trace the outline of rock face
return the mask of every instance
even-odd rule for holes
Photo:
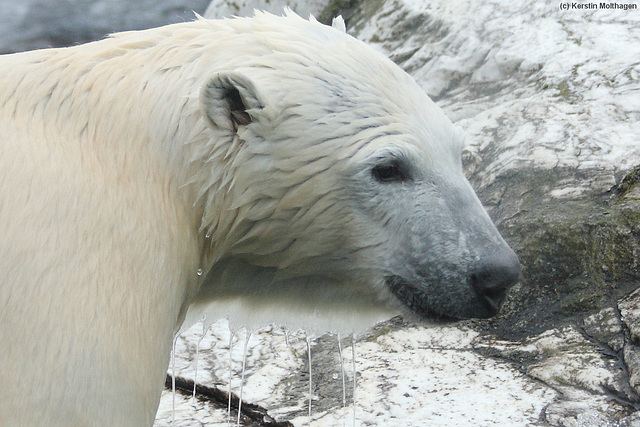
[[[282,14],[285,7],[292,9],[299,15],[306,18],[310,15],[320,18],[322,16],[327,4],[327,0],[212,0],[204,16],[211,18],[226,18],[236,16],[249,16],[253,15],[254,10],[266,11],[275,14]],[[329,16],[329,21],[334,16]]]
[[[310,389],[313,425],[351,425],[354,414],[358,425],[471,425],[640,426],[640,299],[639,282],[640,232],[640,80],[640,10],[559,10],[558,5],[517,0],[511,2],[454,0],[302,0],[286,3],[303,15],[311,13],[326,21],[339,12],[346,18],[348,31],[379,49],[408,71],[468,136],[464,159],[468,176],[503,235],[520,256],[526,279],[512,291],[500,317],[489,321],[472,321],[449,325],[411,325],[395,318],[356,340],[354,369],[351,338],[328,335],[308,341],[303,331],[287,334],[274,326],[254,332],[248,341],[242,329],[232,336],[225,321],[217,322],[204,334],[199,324],[177,339],[175,365],[178,393],[165,392],[155,425],[226,425],[229,381],[234,409],[242,393],[243,425],[307,425]],[[32,0],[19,2],[0,0],[0,51],[7,52],[85,42],[115,31],[143,28],[189,19],[206,9],[208,1],[146,0],[137,2]],[[261,0],[214,0],[207,12],[211,17],[250,13],[253,7],[277,12],[284,2]],[[199,389],[194,400],[190,397],[194,378]]]
[[[311,341],[312,399],[309,403],[309,360],[306,336],[301,330],[286,338],[286,332],[273,327],[256,331],[246,340],[246,330],[237,331],[229,352],[230,332],[226,321],[218,321],[202,336],[200,324],[177,340],[175,374],[184,381],[176,395],[178,403],[173,411],[171,391],[165,391],[156,426],[169,426],[174,416],[177,425],[192,425],[196,421],[225,424],[228,419],[237,420],[237,411],[227,412],[227,390],[262,409],[245,411],[250,417],[242,418],[243,425],[308,425],[309,404],[314,426],[352,425],[354,412],[358,425],[401,426],[440,426],[463,425],[486,426],[540,425],[567,426],[640,426],[638,390],[638,348],[629,341],[629,328],[615,308],[607,308],[577,324],[552,329],[522,340],[504,340],[485,332],[471,321],[453,326],[405,324],[399,317],[379,325],[366,335],[358,338],[355,348],[356,387],[353,386],[354,367],[350,337],[340,340],[333,334]],[[199,391],[201,398],[191,401],[194,378],[196,383],[218,388],[223,393],[217,394],[207,389]],[[640,294],[622,301],[621,306],[640,307]]]
[[[0,0],[0,53],[9,53],[49,47],[60,47],[87,42],[102,38],[111,33],[120,31],[142,29],[194,19],[194,12],[203,14],[209,4],[209,0],[138,0],[134,2],[123,0],[108,1],[104,0],[22,0],[18,1]]]

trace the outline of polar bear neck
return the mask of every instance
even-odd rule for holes
[[[2,286],[0,301],[18,300],[26,303],[3,308],[3,315],[15,320],[15,333],[3,330],[1,335],[5,348],[30,349],[13,356],[12,377],[17,379],[7,403],[26,425],[67,425],[73,422],[63,408],[58,418],[39,419],[43,412],[30,413],[32,401],[53,399],[49,405],[78,409],[78,424],[90,424],[96,419],[111,420],[113,425],[151,425],[164,379],[172,336],[201,280],[197,273],[203,240],[198,234],[199,221],[194,194],[185,185],[183,125],[189,120],[182,116],[188,100],[184,86],[173,85],[178,95],[160,89],[168,81],[151,79],[153,73],[169,76],[169,71],[145,69],[145,53],[153,54],[152,41],[126,41],[124,37],[66,49],[45,50],[5,56],[0,63],[3,85],[0,95],[0,113],[4,150],[2,195],[20,195],[3,199],[0,217],[5,227],[3,253],[4,267],[15,286]],[[177,99],[185,104],[175,109],[158,106]],[[91,401],[112,401],[113,405],[81,406]],[[30,384],[39,384],[38,391],[22,389]],[[74,390],[57,391],[66,384],[74,384]],[[135,52],[142,53],[140,64],[131,57]],[[40,367],[31,366],[30,360],[45,361]],[[117,413],[108,413],[114,405],[120,409]],[[19,229],[27,229],[26,235],[17,235]],[[155,100],[150,90],[160,93]],[[78,345],[84,352],[72,351]]]

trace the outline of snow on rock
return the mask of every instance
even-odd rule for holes
[[[227,410],[219,406],[215,406],[209,402],[198,399],[194,400],[190,397],[177,393],[173,393],[166,388],[161,395],[160,407],[157,413],[154,427],[188,427],[203,426],[228,426]],[[231,421],[235,423],[235,418]]]
[[[428,419],[431,426],[450,426],[462,422],[477,426],[502,425],[524,425],[536,422],[547,405],[551,404],[558,395],[556,391],[525,375],[512,363],[482,356],[473,348],[480,335],[469,327],[441,326],[408,326],[398,321],[382,325],[355,344],[356,385],[355,412],[358,425],[389,425],[420,426]],[[288,346],[281,329],[275,336],[273,327],[254,332],[248,346],[243,391],[243,402],[256,404],[268,409],[269,416],[278,421],[288,420],[295,426],[308,425],[308,362],[305,336],[301,331],[289,337]],[[312,425],[330,426],[353,422],[353,359],[349,339],[342,339],[342,354],[346,388],[342,389],[342,374],[336,336],[325,336],[312,345],[312,376],[313,380]],[[195,368],[195,347],[200,341],[198,382],[227,391],[231,372],[232,393],[239,394],[243,353],[244,331],[239,331],[231,353],[228,348],[229,328],[225,321],[215,323],[202,339],[200,323],[178,339],[176,374],[193,380]],[[217,412],[207,407],[196,412],[179,392],[176,414],[172,414],[170,394],[164,394],[156,425],[167,425],[171,417],[179,419],[214,417]],[[344,392],[347,406],[341,405]],[[228,370],[230,358],[234,369]]]
[[[356,362],[358,369],[356,393],[356,417],[360,425],[389,426],[393,425],[420,426],[427,422],[430,426],[473,425],[478,426],[501,425],[526,425],[537,421],[545,406],[552,402],[557,393],[522,374],[513,364],[484,357],[475,352],[472,344],[478,334],[468,329],[449,326],[410,326],[361,341],[356,345]],[[330,422],[324,425],[338,424]]]
[[[203,334],[203,325],[199,323],[177,338],[175,349],[176,356],[175,365],[170,366],[168,374],[180,377],[196,383],[219,388],[225,392],[229,392],[229,380],[231,384],[231,393],[238,395],[242,392],[243,401],[269,408],[274,415],[279,415],[277,408],[283,403],[280,399],[287,391],[281,381],[293,372],[298,373],[303,371],[304,363],[298,356],[307,354],[305,331],[290,333],[280,328],[270,326],[248,333],[246,329],[237,330],[232,334],[227,320],[223,319],[213,323]],[[289,403],[284,413],[285,415],[303,408],[305,396],[301,396],[299,405]],[[231,351],[228,349],[231,339]]]
[[[477,322],[462,322],[455,325],[421,325],[407,324],[396,318],[378,325],[369,333],[359,338],[355,346],[356,383],[355,394],[355,413],[357,425],[401,426],[432,426],[468,425],[481,426],[543,425],[564,426],[634,426],[640,418],[635,410],[640,404],[637,393],[629,384],[629,368],[620,353],[601,340],[606,335],[611,343],[625,338],[624,328],[614,309],[608,308],[585,319],[582,325],[559,327],[522,340],[506,340],[484,333]],[[299,331],[286,339],[281,329],[270,327],[254,332],[248,346],[242,401],[262,406],[272,420],[299,426],[308,425],[308,361],[305,332]],[[313,381],[312,422],[319,427],[353,423],[353,361],[349,338],[343,338],[340,354],[336,336],[326,335],[312,342],[312,375]],[[232,392],[239,394],[245,332],[239,331],[231,353],[228,348],[229,329],[227,321],[218,321],[203,337],[200,323],[179,338],[177,374],[193,380],[196,344],[200,342],[198,382],[227,391],[229,382],[229,359],[234,367],[231,371]],[[175,414],[170,411],[172,400],[164,395],[156,425],[167,425],[169,418],[199,420],[221,414],[219,410],[180,403]],[[178,401],[187,400],[178,392]],[[342,372],[346,386],[342,388]]]
[[[525,340],[506,343],[493,343],[491,338],[487,337],[482,345],[487,345],[486,349],[492,354],[519,360],[527,376],[541,381],[559,393],[551,404],[545,408],[546,419],[553,425],[570,425],[578,422],[577,416],[588,412],[590,417],[596,417],[604,422],[614,425],[620,414],[628,414],[630,410],[628,405],[637,401],[637,395],[629,386],[628,375],[617,352],[597,341],[573,325],[547,331],[537,336]],[[617,396],[620,402],[627,402],[627,405],[616,402],[611,396]]]

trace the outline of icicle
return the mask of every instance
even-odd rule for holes
[[[353,377],[353,390],[352,394],[353,406],[353,426],[356,427],[356,373],[357,375],[356,366],[356,358],[355,351],[356,335],[354,332],[352,335],[352,340],[351,344],[352,350]]]
[[[199,362],[199,348],[201,343],[205,336],[208,329],[206,326],[206,315],[201,319],[202,323],[202,334],[196,345],[196,360],[194,374],[194,382],[192,396],[192,405],[195,406],[195,399],[197,383],[198,368]]]
[[[342,398],[342,408],[343,426],[346,426],[346,387],[345,374],[343,356],[342,351],[341,338],[339,332],[337,335],[339,355],[339,359],[341,371],[342,385],[342,389],[343,393]]]
[[[228,398],[228,416],[227,418],[229,427],[231,424],[231,413],[232,393],[231,395],[232,387],[231,383],[233,371],[232,366],[232,349],[233,339],[235,332],[230,329],[229,348],[229,355],[230,353],[229,361],[229,375]]]
[[[309,376],[309,398],[308,413],[309,425],[311,425],[312,403],[313,392],[312,371],[312,365],[311,352],[310,339],[307,334],[306,339],[308,354]]]
[[[237,426],[240,427],[241,411],[242,402],[243,394],[243,389],[245,376],[245,372],[247,355],[248,344],[252,334],[252,332],[246,329],[246,337],[244,347],[244,352],[242,366],[241,382],[240,387],[238,407]]]
[[[175,362],[176,344],[179,336],[175,336],[173,341],[171,358],[172,372],[172,426],[176,426],[175,420],[176,398],[176,386],[175,379],[176,375],[175,370]]]

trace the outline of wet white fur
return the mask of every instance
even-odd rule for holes
[[[258,267],[246,274],[264,282],[264,303],[271,302],[277,319],[291,317],[286,309],[295,303],[275,288],[270,296],[269,284],[315,274],[307,265],[365,277],[370,266],[357,269],[367,250],[382,238],[375,230],[369,231],[347,210],[348,195],[336,178],[371,158],[392,150],[404,150],[462,178],[459,162],[460,141],[449,122],[405,73],[379,54],[340,31],[290,14],[285,19],[259,13],[255,18],[217,21],[200,20],[138,32],[121,33],[102,41],[69,48],[36,51],[0,57],[0,367],[0,425],[152,425],[164,380],[172,338],[206,275],[198,276],[223,259],[243,259],[219,270],[227,278],[247,262]],[[317,313],[341,301],[335,323],[377,318],[384,309],[378,294],[355,283],[352,288],[320,290],[309,284],[304,322],[311,322]],[[253,121],[235,135],[224,109],[217,112],[201,89],[222,72],[254,85],[245,92]],[[251,308],[235,293],[216,308],[252,316]],[[225,294],[225,282],[209,275],[209,289],[222,298]],[[260,280],[261,267],[273,275]],[[348,306],[364,300],[361,311]],[[353,236],[366,236],[353,244]],[[234,286],[242,292],[241,279]]]

